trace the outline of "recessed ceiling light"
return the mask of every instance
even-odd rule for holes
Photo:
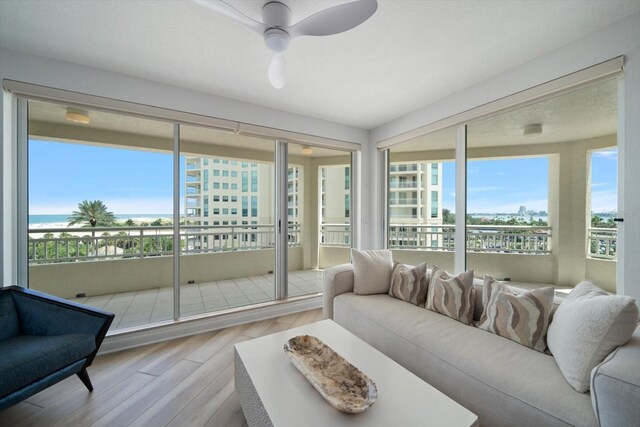
[[[542,124],[540,123],[536,123],[534,124],[524,125],[523,135],[526,136],[538,135],[542,133]]]
[[[90,124],[90,119],[88,111],[70,107],[66,109],[65,119],[74,122],[84,124]]]
[[[301,152],[305,155],[311,155],[313,153],[313,149],[311,147],[305,146],[303,146]]]

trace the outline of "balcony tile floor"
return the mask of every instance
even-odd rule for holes
[[[269,301],[273,299],[274,287],[274,277],[272,274],[185,285],[181,287],[181,316],[189,316]],[[153,289],[72,299],[73,301],[109,311],[116,314],[110,330],[132,327],[173,319],[173,287],[162,287]],[[301,270],[289,272],[289,296],[297,296],[321,292],[322,286],[322,270]]]

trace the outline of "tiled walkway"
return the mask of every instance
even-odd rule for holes
[[[182,286],[180,298],[181,306],[181,316],[195,315],[258,303],[272,300],[274,291],[274,275],[263,275]],[[151,323],[173,319],[173,287],[163,287],[154,289],[73,299],[73,301],[103,309],[116,314],[110,330],[139,326]],[[322,270],[301,270],[289,272],[289,296],[297,296],[321,292],[322,284]]]

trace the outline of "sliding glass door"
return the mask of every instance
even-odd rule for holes
[[[272,138],[243,135],[237,130],[230,131],[68,105],[20,99],[28,131],[26,140],[19,143],[29,159],[19,180],[26,190],[20,192],[29,223],[23,245],[26,283],[28,287],[116,313],[111,330],[126,330],[205,314],[230,312],[291,297],[311,296],[321,292],[322,268],[349,261],[349,249],[353,243],[352,154],[348,151],[300,145]],[[275,257],[282,236],[277,232],[284,223],[286,257]],[[282,182],[286,191],[278,195],[275,182]]]

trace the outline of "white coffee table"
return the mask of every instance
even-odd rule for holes
[[[298,427],[303,426],[383,426],[387,427],[416,426],[452,426],[466,427],[479,425],[477,416],[331,320],[325,320],[245,342],[235,344],[235,385],[245,417],[250,426]],[[378,396],[377,401],[361,414],[344,414],[330,406],[293,365],[283,350],[284,343],[292,337],[304,334],[316,336],[369,376],[377,384]]]

